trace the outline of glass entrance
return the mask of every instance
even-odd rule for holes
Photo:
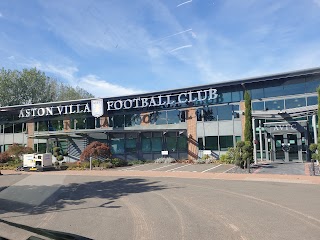
[[[274,135],[275,151],[275,160],[278,161],[285,161],[285,153],[282,148],[282,144],[284,143],[284,136],[282,135]]]
[[[292,161],[299,160],[298,147],[298,139],[297,134],[287,134],[288,149],[289,159],[287,160]]]
[[[284,133],[281,135],[273,135],[274,147],[274,160],[277,161],[291,162],[294,161],[303,161],[302,156],[302,148],[303,142],[301,138],[301,133]]]

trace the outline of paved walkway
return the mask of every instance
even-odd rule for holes
[[[320,184],[320,176],[291,175],[269,174],[246,174],[224,173],[206,172],[170,171],[138,171],[133,169],[129,171],[102,170],[101,171],[97,170],[75,171],[62,171],[40,172],[22,172],[17,174],[52,175],[73,175],[96,176],[106,176],[129,177],[158,177],[181,178],[208,179],[234,180],[249,181],[281,182],[295,183],[314,184]],[[18,172],[7,170],[3,170],[3,176],[0,176],[0,180],[5,177],[6,174],[16,174]]]

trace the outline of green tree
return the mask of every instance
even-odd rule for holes
[[[244,136],[244,140],[252,143],[253,139],[252,121],[251,106],[251,99],[250,95],[248,91],[245,91],[244,97],[245,101],[245,123]]]
[[[85,90],[79,87],[73,87],[67,84],[61,83],[57,80],[53,78],[46,76],[45,73],[40,71],[35,68],[27,69],[23,69],[22,71],[14,70],[7,70],[3,68],[0,71],[0,106],[7,106],[37,103],[55,101],[73,100],[80,99],[89,98],[93,98],[94,96]]]

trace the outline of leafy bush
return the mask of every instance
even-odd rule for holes
[[[198,164],[205,164],[206,162],[206,160],[202,159],[197,159],[195,162]]]
[[[128,164],[129,163],[125,160],[117,158],[113,158],[115,159],[111,159],[111,164],[116,167],[118,167],[127,166]]]
[[[0,153],[0,163],[6,163],[11,160],[11,157],[7,151],[5,152]]]
[[[107,144],[96,141],[94,141],[87,146],[81,154],[80,159],[81,161],[85,161],[89,160],[90,157],[107,159],[110,158],[111,154],[111,152],[110,148]]]
[[[128,164],[130,165],[131,164],[132,165],[145,164],[146,162],[147,161],[139,160],[132,160],[134,161],[129,161]]]
[[[25,154],[33,153],[35,151],[32,148],[28,147],[26,147],[22,145],[15,143],[13,143],[8,149],[6,152],[11,156],[12,156],[12,158],[16,160],[17,159],[21,159],[22,155]]]
[[[100,162],[100,167],[105,169],[112,168],[113,168],[113,164],[111,162],[105,161],[101,163]]]
[[[156,163],[174,163],[177,161],[173,158],[169,157],[165,158],[159,158],[154,161]]]
[[[100,163],[100,161],[96,159],[93,159],[92,162],[92,166],[95,167],[99,167]]]

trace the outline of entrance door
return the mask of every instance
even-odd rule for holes
[[[274,142],[274,160],[277,161],[291,162],[294,161],[302,161],[302,150],[301,146],[302,144],[301,137],[301,133],[285,133],[281,135],[275,135],[273,136]]]

